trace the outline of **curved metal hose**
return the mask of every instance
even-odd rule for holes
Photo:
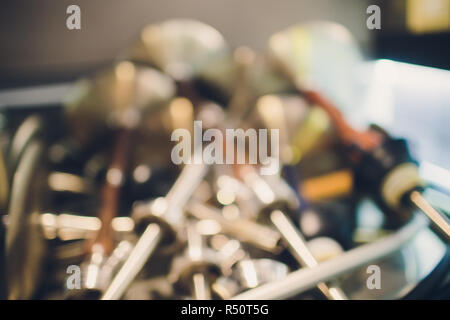
[[[346,252],[340,256],[331,260],[321,263],[317,267],[311,268],[304,268],[293,272],[281,280],[263,285],[257,288],[247,291],[232,298],[234,300],[264,300],[283,299],[288,298],[312,288],[321,282],[325,282],[385,257],[401,249],[425,227],[427,226],[427,219],[421,215],[415,215],[410,221],[397,232],[382,239],[356,248]]]

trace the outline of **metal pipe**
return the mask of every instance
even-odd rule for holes
[[[161,228],[155,223],[148,225],[146,229],[142,235],[126,261],[101,298],[101,300],[115,300],[121,297],[129,285],[140,271],[154,251],[161,238]]]
[[[210,300],[211,298],[211,294],[209,284],[204,274],[200,273],[195,273],[192,278],[193,286],[193,296],[195,300]]]
[[[271,213],[270,218],[275,227],[279,230],[289,249],[298,262],[304,267],[313,268],[319,264],[310,251],[304,238],[284,213],[279,210],[276,210]],[[329,300],[346,300],[348,299],[342,290],[338,287],[330,287],[323,282],[317,283],[317,287]]]
[[[410,195],[410,199],[414,205],[416,205],[431,221],[434,225],[446,235],[447,239],[450,239],[450,227],[449,220],[441,214],[429,204],[427,200],[423,197],[421,193],[417,191],[413,191]]]

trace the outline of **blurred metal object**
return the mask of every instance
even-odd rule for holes
[[[251,81],[250,72],[255,63],[256,55],[254,51],[247,47],[240,47],[235,50],[233,55],[235,66],[235,78],[234,91],[227,107],[227,114],[230,119],[239,119],[247,117],[247,114],[250,110],[249,106],[254,104],[255,94],[251,87]]]
[[[42,158],[45,149],[42,142],[37,139],[27,142],[27,145],[21,153],[20,159],[14,174],[11,189],[11,195],[8,212],[8,224],[6,236],[6,254],[8,281],[8,295],[9,299],[31,299],[38,284],[41,281],[40,276],[44,255],[45,245],[44,238],[40,227],[38,210],[44,189],[38,184],[43,182],[42,175],[45,172],[42,166]]]
[[[75,299],[79,300],[80,299],[95,300],[99,299],[111,280],[117,270],[128,256],[132,248],[132,244],[125,240],[121,241],[110,255],[106,256],[102,245],[98,244],[94,244],[91,250],[92,252],[89,257],[89,260],[82,264],[82,283],[80,289],[69,291],[66,299],[74,300]]]
[[[141,211],[141,217],[146,218],[153,222],[148,223],[135,247],[126,261],[102,297],[102,300],[106,300],[119,299],[152,254],[154,250],[163,238],[169,239],[169,245],[176,241],[176,231],[173,230],[183,222],[182,218],[183,214],[182,209],[207,172],[208,166],[204,164],[199,165],[191,164],[185,166],[175,183],[165,198],[160,198],[153,202],[150,208],[143,205],[136,209]]]
[[[172,76],[175,80],[184,82],[196,76],[207,78],[209,83],[213,82],[211,75],[206,74],[211,70],[219,70],[220,63],[228,59],[229,54],[225,42],[220,34],[211,27],[195,21],[174,20],[157,25],[150,26],[144,29],[141,38],[142,43],[137,45],[137,50],[143,50],[140,58],[146,62],[157,66],[162,70]],[[179,177],[165,198],[161,198],[153,202],[149,217],[150,221],[132,253],[101,299],[109,299],[120,298],[125,290],[151,255],[156,245],[162,240],[172,237],[171,243],[176,239],[174,229],[182,222],[182,210],[194,191],[206,174],[209,167],[205,164],[186,164]],[[139,211],[148,213],[149,210],[140,205]],[[177,47],[185,43],[189,43],[188,47]],[[223,71],[229,72],[229,64]],[[164,239],[161,233],[165,234]]]
[[[255,168],[247,165],[240,168],[238,174],[247,186],[256,196],[259,201],[259,206],[260,212],[265,206],[272,205],[284,205],[291,209],[296,209],[301,205],[296,194],[283,178],[276,174],[271,176],[261,176]]]
[[[264,258],[258,259],[252,259],[247,251],[245,251],[239,241],[222,236],[220,236],[220,239],[216,239],[212,245],[217,251],[218,258],[220,263],[223,276],[219,277],[212,285],[213,292],[223,299],[229,299],[238,293],[250,288],[256,287],[265,283],[270,282],[284,278],[288,274],[289,269],[285,264],[273,259]]]
[[[8,295],[7,293],[8,289],[7,280],[6,252],[5,248],[6,236],[6,227],[3,222],[4,220],[4,212],[6,208],[9,194],[9,179],[8,174],[6,170],[6,165],[5,160],[3,156],[3,150],[0,149],[0,213],[1,211],[0,218],[3,221],[0,221],[0,248],[3,248],[0,252],[0,299],[7,299]]]
[[[336,90],[337,83],[345,85],[353,81],[342,81],[342,77],[350,75],[348,69],[353,68],[359,59],[360,54],[348,30],[338,24],[326,22],[318,22],[309,24],[293,26],[272,36],[269,41],[269,54],[276,66],[282,70],[298,91],[310,103],[318,106],[325,110],[332,121],[341,140],[348,145],[356,145],[363,150],[368,150],[379,143],[380,137],[372,131],[358,132],[345,121],[341,111],[330,102],[316,87],[336,77],[339,81],[332,81],[328,83],[328,96],[334,101],[338,101],[342,108],[349,104],[340,97],[340,93],[348,94],[355,91],[346,89]],[[323,58],[321,63],[313,63],[314,59],[319,57],[322,52],[340,52],[340,63],[323,63],[328,60]],[[327,91],[326,88],[320,88],[321,92]],[[332,66],[338,67],[334,71]]]
[[[63,240],[84,239],[90,238],[92,239],[100,229],[102,223],[100,219],[96,217],[91,217],[68,214],[59,214],[45,213],[40,215],[40,220],[44,234],[47,239],[53,239],[57,237]]]
[[[191,201],[188,205],[186,209],[190,214],[198,219],[210,219],[218,222],[221,227],[223,232],[239,239],[240,241],[248,243],[254,246],[273,253],[279,252],[280,248],[279,244],[280,240],[280,235],[275,231],[266,226],[260,225],[247,219],[238,218],[234,219],[228,219],[223,216],[218,209],[201,203],[196,201]]]
[[[86,265],[84,268],[83,276],[84,276],[83,286],[91,295],[93,292],[97,292],[96,295],[99,295],[101,291],[100,290],[101,285],[100,282],[101,272],[101,268],[106,258],[106,253],[104,247],[99,243],[94,243],[90,249],[89,260],[86,261]]]
[[[289,146],[289,142],[287,122],[285,117],[282,100],[274,95],[267,95],[260,98],[257,102],[257,108],[260,114],[263,119],[265,126],[269,129],[278,129],[280,132],[280,154],[283,162],[286,163],[292,162],[292,158],[291,151]]]
[[[286,277],[289,272],[289,268],[284,264],[278,261],[271,259],[244,259],[236,264],[235,270],[236,276],[239,280],[244,290],[247,289],[255,288],[266,283],[269,283],[280,280]]]
[[[285,241],[293,255],[302,266],[311,268],[316,266],[317,262],[309,250],[303,237],[289,219],[285,208],[296,209],[299,207],[298,199],[280,177],[271,178],[270,184],[265,181],[251,168],[247,167],[245,170],[246,172],[243,178],[247,184],[255,193],[260,200],[262,204],[260,211],[260,216],[268,215],[271,222],[280,233],[281,236]],[[329,287],[324,283],[319,283],[318,288],[328,299],[337,300],[342,300],[347,299],[342,291],[336,287]]]
[[[289,249],[300,264],[305,267],[312,268],[316,267],[318,265],[317,261],[310,251],[304,238],[282,211],[276,210],[271,213],[270,218],[272,222],[277,228],[279,230],[283,230],[282,234],[283,238],[288,244]],[[347,298],[343,292],[339,287],[332,287],[322,282],[317,284],[318,289],[330,300],[347,300]]]
[[[213,27],[198,21],[186,19],[174,19],[151,25],[144,28],[138,42],[131,50],[130,55],[132,59],[154,66],[171,76],[174,80],[183,82],[195,78],[199,79],[226,94],[230,95],[234,87],[234,69],[231,51],[222,35]]]
[[[334,125],[341,140],[346,146],[358,150],[348,151],[348,156],[352,161],[361,183],[373,185],[373,192],[384,201],[387,206],[397,211],[407,208],[409,201],[424,212],[447,240],[450,236],[450,227],[448,219],[432,208],[418,191],[423,188],[423,183],[419,176],[417,167],[410,155],[405,141],[400,139],[394,139],[380,128],[375,126],[369,130],[363,131],[355,130],[344,118],[338,108],[323,95],[313,88],[318,82],[307,68],[311,65],[311,53],[324,51],[333,47],[340,51],[343,58],[356,61],[354,53],[356,52],[350,33],[339,25],[322,23],[308,26],[295,26],[273,36],[269,44],[271,54],[278,65],[292,82],[300,93],[311,103],[315,103],[327,112]],[[299,46],[304,46],[304,50],[298,51]],[[340,101],[335,96],[334,101]],[[315,74],[321,74],[316,70]]]
[[[423,212],[424,212],[434,225],[435,225],[446,235],[447,239],[450,239],[450,223],[449,219],[432,207],[424,197],[417,191],[413,191],[410,196],[412,202]]]
[[[244,250],[241,243],[235,239],[231,239],[225,236],[220,234],[211,239],[211,245],[217,252],[217,258],[219,261],[220,267],[223,275],[228,277],[232,276],[234,266],[240,261],[247,258],[248,260],[248,252]]]
[[[118,132],[117,140],[115,144],[110,165],[106,174],[106,180],[100,191],[101,201],[98,216],[102,222],[102,225],[96,238],[95,243],[104,247],[105,254],[110,254],[114,247],[114,241],[112,235],[112,221],[119,213],[119,204],[121,188],[124,183],[124,177],[128,169],[132,139],[132,130],[123,129]]]
[[[7,166],[9,171],[12,172],[16,169],[19,160],[25,149],[30,142],[42,131],[43,125],[42,119],[40,117],[31,115],[24,120],[18,128],[14,135],[10,144],[10,149],[8,153]]]
[[[6,159],[5,159],[3,150],[0,149],[0,208],[3,209],[5,208],[8,200],[9,194],[9,177],[7,169]]]
[[[340,256],[324,262],[313,268],[301,269],[293,272],[281,280],[264,285],[258,288],[253,289],[233,297],[233,299],[240,300],[283,299],[291,297],[313,287],[319,283],[328,281],[338,276],[352,271],[359,267],[367,265],[384,257],[386,257],[402,248],[422,230],[428,225],[425,217],[416,214],[408,223],[395,233],[375,242],[357,247],[344,253]]]
[[[75,112],[92,104],[99,104],[103,110],[106,119],[99,118],[94,120],[102,122],[103,126],[107,124],[106,120],[112,121],[113,127],[118,128],[111,159],[106,175],[106,180],[101,190],[101,204],[98,215],[102,222],[102,226],[97,234],[96,238],[90,247],[91,256],[88,260],[92,262],[92,267],[88,265],[87,270],[99,268],[106,256],[113,252],[114,242],[111,223],[118,214],[121,188],[130,164],[131,157],[130,153],[135,131],[142,121],[142,117],[154,109],[167,103],[174,94],[173,85],[169,78],[149,68],[139,67],[128,61],[121,61],[112,70],[98,76],[94,80],[92,96],[86,95],[77,107]],[[101,251],[98,246],[103,247]]]
[[[161,228],[156,224],[150,224],[145,230],[143,234],[131,252],[129,256],[121,268],[105,291],[101,298],[103,300],[112,300],[119,299],[124,293],[127,288],[134,278],[139,272],[148,259],[152,254],[161,237]]]
[[[50,240],[57,237],[64,241],[67,241],[79,239],[93,239],[101,228],[102,222],[99,218],[93,217],[62,213],[62,214],[45,213],[40,215],[40,222],[42,226],[45,237]],[[134,229],[134,221],[129,217],[115,217],[111,222],[111,227],[115,234],[124,234],[131,233]]]
[[[100,73],[93,79],[82,80],[76,84],[66,103],[66,112],[68,121],[74,137],[82,144],[86,144],[94,135],[101,136],[109,126],[116,126],[128,128],[138,126],[149,113],[162,106],[166,105],[175,93],[175,87],[173,81],[167,76],[151,68],[136,65],[128,61],[118,62],[114,67]]]
[[[187,235],[187,241],[186,256],[174,261],[174,269],[171,276],[178,285],[185,290],[189,292],[191,297],[196,300],[211,300],[211,285],[220,274],[220,269],[216,260],[213,256],[206,254],[201,234],[196,229],[196,223],[188,222],[186,227]]]
[[[295,84],[310,89],[315,88],[337,104],[346,117],[355,117],[354,112],[359,105],[361,99],[357,84],[358,68],[363,59],[362,55],[355,38],[346,27],[340,24],[328,21],[312,21],[293,25],[271,36],[268,42],[268,56],[273,65],[292,75]]]
[[[239,283],[235,280],[229,277],[226,277],[222,276],[217,279],[212,285],[212,289],[215,295],[216,295],[221,299],[226,300],[231,298],[236,295],[239,291],[240,287]]]
[[[449,236],[448,219],[430,206],[422,193],[424,187],[415,163],[406,149],[375,125],[365,132],[357,131],[346,119],[355,104],[352,82],[354,66],[361,58],[355,42],[344,27],[331,23],[316,23],[293,26],[271,37],[267,54],[261,56],[246,46],[232,51],[219,31],[195,20],[176,19],[153,24],[144,29],[136,43],[109,67],[75,85],[62,106],[55,105],[54,99],[38,98],[36,104],[50,103],[54,113],[47,115],[48,105],[30,109],[31,117],[13,113],[12,119],[0,124],[0,207],[1,213],[0,236],[6,235],[6,250],[0,251],[0,273],[6,264],[7,273],[0,274],[0,298],[20,299],[41,298],[94,299],[271,299],[316,297],[316,291],[299,294],[316,287],[328,299],[339,300],[369,296],[388,298],[401,296],[435,267],[433,260],[447,244],[427,227],[427,219],[414,213],[418,207],[445,236]],[[259,173],[260,166],[247,164],[247,136],[236,145],[227,139],[219,147],[227,150],[227,160],[244,159],[237,164],[212,165],[197,153],[183,150],[183,155],[202,159],[201,163],[186,161],[179,168],[170,161],[173,138],[167,137],[176,129],[184,129],[194,135],[194,145],[206,143],[203,129],[223,134],[238,128],[242,130],[257,128],[277,134],[280,153],[271,148],[271,160],[284,167],[268,177]],[[361,191],[365,191],[398,214],[386,216],[378,212],[379,221],[370,225],[372,234],[364,238],[367,244],[358,243],[364,226],[355,207]],[[390,283],[375,294],[367,294],[365,267],[374,262],[383,266],[383,281]],[[72,290],[68,281],[68,266],[81,269],[81,290]],[[420,262],[412,246],[437,249]],[[11,100],[14,106],[25,106],[35,94],[33,90],[25,99]],[[261,155],[262,145],[258,135],[257,147],[248,149]],[[194,120],[204,123],[198,131]],[[339,109],[329,101],[328,96],[339,105]]]
[[[335,240],[331,238],[327,237],[317,237],[308,241],[307,244],[309,250],[315,259],[319,263],[334,258],[342,254],[344,251],[341,245]]]
[[[68,192],[80,194],[88,194],[94,191],[92,182],[87,180],[80,176],[74,174],[63,172],[53,172],[49,174],[48,180],[48,184],[51,189],[56,192]]]
[[[126,240],[121,240],[118,244],[110,256],[106,260],[101,269],[101,285],[102,289],[106,289],[115,274],[127,258],[131,252],[133,248],[133,244]]]

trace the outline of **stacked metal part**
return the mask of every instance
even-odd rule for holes
[[[21,122],[23,117],[13,113],[2,135],[7,138],[0,158],[2,224],[6,253],[1,261],[7,285],[2,290],[8,299],[50,298],[85,299],[320,299],[397,298],[419,295],[430,298],[431,291],[419,292],[411,286],[421,279],[411,279],[405,270],[411,262],[404,254],[419,232],[426,231],[431,220],[437,246],[448,246],[449,228],[448,217],[429,205],[422,194],[426,184],[419,177],[416,164],[410,157],[404,140],[394,139],[377,127],[361,133],[350,126],[339,111],[324,96],[342,104],[346,115],[351,114],[351,69],[361,57],[351,35],[340,25],[321,23],[294,26],[271,37],[266,54],[257,54],[248,48],[231,49],[218,31],[200,22],[188,20],[171,20],[145,27],[138,40],[113,66],[77,83],[64,106],[34,113]],[[194,134],[194,120],[201,120],[205,128],[215,128],[222,132],[229,128],[280,130],[280,168],[274,175],[261,175],[257,164],[174,164],[171,160],[171,132],[182,127]],[[369,230],[358,224],[358,203],[366,196],[372,197],[383,211],[385,223]],[[376,292],[366,289],[367,267],[374,264],[381,266],[391,281]],[[78,266],[81,280],[72,284],[72,273]],[[441,276],[432,287],[436,292],[443,281]],[[448,262],[448,249],[439,266]]]

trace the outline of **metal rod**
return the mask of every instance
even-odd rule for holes
[[[423,197],[421,193],[417,191],[413,191],[410,196],[411,201],[429,218],[436,227],[446,235],[447,239],[450,239],[450,227],[449,220],[441,214],[429,204],[427,200]]]
[[[281,235],[288,245],[289,249],[298,262],[304,267],[313,268],[319,264],[310,251],[304,238],[283,212],[279,210],[276,210],[271,213],[270,218],[272,222],[279,231]],[[327,299],[332,300],[346,300],[348,299],[342,290],[338,287],[330,287],[323,282],[317,283],[317,288],[322,292]]]
[[[112,152],[112,157],[106,177],[106,180],[101,189],[100,195],[101,199],[101,204],[98,213],[98,217],[101,221],[101,227],[94,242],[90,244],[89,252],[92,251],[92,246],[99,244],[103,247],[106,255],[111,254],[114,249],[114,244],[112,224],[113,219],[118,215],[120,195],[124,179],[130,160],[130,149],[133,136],[133,131],[130,129],[122,129],[118,132]]]
[[[205,176],[210,166],[202,162],[201,164],[187,164],[183,169],[179,176],[165,198],[168,204],[168,208],[164,214],[165,219],[170,223],[179,224],[182,217],[182,210]]]
[[[190,260],[199,262],[203,260],[203,240],[201,234],[197,232],[195,224],[189,223],[187,227],[187,233],[188,253]],[[211,294],[208,280],[206,274],[197,272],[192,275],[192,295],[195,300],[211,300]]]
[[[31,139],[23,151],[16,169],[11,186],[8,214],[8,226],[6,232],[5,245],[6,271],[8,290],[8,299],[26,299],[30,297],[40,275],[36,274],[31,275],[27,274],[33,280],[24,287],[23,285],[25,268],[31,261],[27,261],[26,256],[26,250],[23,250],[23,244],[30,230],[27,226],[31,213],[27,205],[30,195],[30,191],[34,182],[33,178],[39,170],[39,162],[44,151],[44,145],[39,139]],[[38,263],[42,256],[43,245],[40,238],[33,237],[34,251],[33,263]]]
[[[193,286],[193,295],[195,300],[210,300],[211,298],[211,294],[208,282],[204,274],[200,273],[195,273],[192,278]]]
[[[101,299],[102,300],[115,300],[121,298],[125,291],[148,260],[154,251],[161,238],[161,228],[155,223],[148,225],[146,229],[142,235],[126,261],[105,292]]]

